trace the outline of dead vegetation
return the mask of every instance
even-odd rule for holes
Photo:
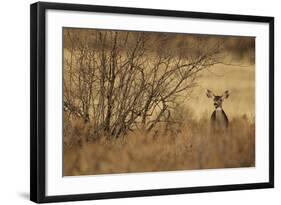
[[[73,175],[84,175],[105,174],[138,172],[167,171],[201,169],[224,168],[247,167],[255,166],[255,124],[245,116],[239,118],[235,118],[230,122],[230,126],[227,132],[210,134],[209,129],[209,119],[205,118],[185,124],[172,135],[170,134],[166,135],[160,132],[155,135],[134,132],[114,140],[109,140],[105,137],[93,142],[87,142],[83,140],[78,140],[67,146],[65,144],[64,155],[64,175],[68,176]],[[72,139],[82,139],[88,135],[88,128],[77,121],[71,129]]]

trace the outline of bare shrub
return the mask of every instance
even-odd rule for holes
[[[94,139],[104,136],[114,139],[127,134],[132,131],[140,130],[146,132],[155,131],[159,123],[173,125],[175,109],[191,92],[201,71],[221,62],[223,39],[209,40],[202,37],[186,37],[181,35],[162,33],[126,32],[92,30],[64,29],[64,41],[65,45],[64,58],[64,114],[68,121],[80,119],[86,124],[90,122],[93,132],[87,136]]]

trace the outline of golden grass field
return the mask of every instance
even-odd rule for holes
[[[64,176],[81,175],[110,174],[115,173],[142,172],[202,169],[244,167],[250,167],[255,166],[255,77],[254,66],[245,67],[233,66],[225,66],[219,65],[214,68],[204,71],[191,97],[185,101],[180,112],[182,123],[174,132],[163,133],[160,126],[156,134],[152,133],[148,134],[139,132],[132,132],[125,136],[114,140],[109,140],[102,138],[93,142],[87,142],[83,140],[91,129],[91,125],[85,124],[79,120],[75,121],[70,125],[65,125],[64,142]],[[206,88],[212,90],[215,94],[220,95],[226,90],[230,90],[230,97],[224,101],[223,107],[230,121],[230,125],[227,131],[215,134],[210,132],[209,119],[214,108],[212,100],[207,98],[205,92]]]
[[[176,135],[166,135],[154,137],[150,135],[144,135],[141,133],[132,133],[125,137],[112,140],[101,139],[93,143],[87,143],[83,142],[70,148],[65,148],[64,153],[64,175],[82,175],[105,174],[132,172],[141,172],[164,171],[199,169],[221,168],[242,167],[248,167],[255,166],[255,125],[246,118],[236,118],[231,121],[231,126],[227,133],[221,133],[214,135],[209,134],[206,118],[190,124],[182,128],[181,132]]]

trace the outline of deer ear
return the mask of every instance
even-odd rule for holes
[[[206,94],[208,98],[211,98],[215,95],[212,93],[213,92],[207,89],[206,92]]]
[[[230,94],[228,90],[226,90],[223,95],[224,100],[225,99],[228,98]]]

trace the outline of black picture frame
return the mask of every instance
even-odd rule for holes
[[[209,13],[150,9],[102,6],[75,4],[55,3],[39,2],[31,5],[30,10],[30,200],[39,203],[85,200],[91,200],[115,198],[148,196],[193,193],[252,189],[269,188],[274,188],[274,18],[262,16],[236,15]],[[45,63],[45,41],[46,33],[45,29],[46,21],[46,10],[49,9],[57,10],[114,13],[158,16],[203,19],[256,22],[261,22],[269,24],[269,104],[269,181],[261,183],[237,184],[198,187],[178,188],[129,191],[100,193],[77,194],[71,195],[46,196],[46,178],[45,152],[46,140],[45,136],[46,130],[45,124],[46,108],[46,85],[45,76],[46,72]]]

